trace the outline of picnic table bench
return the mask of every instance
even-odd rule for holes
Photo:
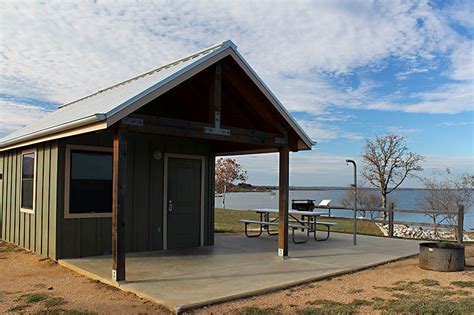
[[[309,238],[310,233],[313,233],[313,236],[316,241],[323,241],[328,239],[330,235],[330,228],[338,224],[331,222],[318,221],[316,217],[328,215],[326,212],[310,211],[301,211],[292,209],[288,211],[290,217],[288,226],[292,231],[292,239],[295,244],[305,243]],[[260,237],[264,228],[269,235],[275,235],[279,233],[271,232],[270,227],[279,225],[278,218],[270,218],[270,213],[278,213],[278,209],[255,209],[249,211],[254,211],[260,214],[260,220],[256,220],[242,219],[237,221],[245,224],[245,235],[248,237]],[[326,237],[322,239],[318,239],[316,234],[317,226],[323,226],[327,228],[326,233]],[[295,236],[295,231],[299,229],[306,232],[306,238],[303,240],[297,240]],[[252,224],[260,226],[258,234],[249,234],[248,226]],[[298,214],[302,219],[297,218]]]

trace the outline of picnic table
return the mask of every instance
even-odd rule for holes
[[[295,244],[303,243],[307,242],[311,233],[316,241],[323,241],[328,239],[330,235],[330,228],[337,223],[318,221],[317,218],[323,216],[328,216],[329,212],[317,211],[304,211],[292,209],[288,211],[289,217],[288,227],[292,229],[292,239]],[[248,211],[257,212],[260,216],[260,220],[249,220],[243,219],[238,221],[245,224],[245,235],[248,237],[258,237],[262,235],[264,228],[269,235],[276,235],[279,233],[270,231],[270,226],[279,226],[278,217],[272,219],[270,215],[279,213],[279,209],[252,209]],[[324,226],[326,229],[326,237],[322,239],[318,239],[316,234],[317,226]],[[295,231],[299,229],[302,231],[306,231],[306,239],[298,241],[295,236]],[[258,234],[249,234],[248,227],[250,225],[259,225],[259,230]]]

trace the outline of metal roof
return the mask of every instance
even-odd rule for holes
[[[124,117],[144,104],[140,104],[140,100],[153,93],[155,98],[183,81],[184,76],[191,76],[209,63],[213,63],[229,55],[233,56],[236,60],[260,87],[265,92],[277,109],[295,130],[309,149],[313,143],[303,130],[296,122],[237,51],[236,46],[230,40],[185,57],[153,70],[114,85],[69,103],[62,105],[59,109],[32,123],[0,139],[0,151],[42,141],[39,138],[99,122],[104,122],[98,129],[104,129]],[[161,93],[155,93],[161,88]]]

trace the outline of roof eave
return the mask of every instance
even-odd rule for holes
[[[28,145],[45,141],[44,139],[52,140],[69,136],[71,132],[66,133],[64,132],[76,129],[85,130],[90,130],[90,128],[84,129],[84,127],[95,125],[94,130],[106,129],[108,125],[104,124],[99,126],[97,123],[106,121],[106,114],[97,113],[96,114],[77,120],[58,125],[25,135],[2,142],[0,142],[0,151],[4,151],[15,148]]]

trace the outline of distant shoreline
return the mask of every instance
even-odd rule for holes
[[[288,190],[297,191],[318,191],[339,190],[347,190],[352,188],[350,187],[326,186],[290,186]],[[231,190],[227,192],[268,192],[278,190],[278,186],[261,186],[253,186],[241,187],[236,186]],[[396,190],[400,191],[404,190],[405,191],[418,191],[429,190],[425,188],[399,188]],[[363,187],[366,189],[377,191],[379,188],[367,187]]]

